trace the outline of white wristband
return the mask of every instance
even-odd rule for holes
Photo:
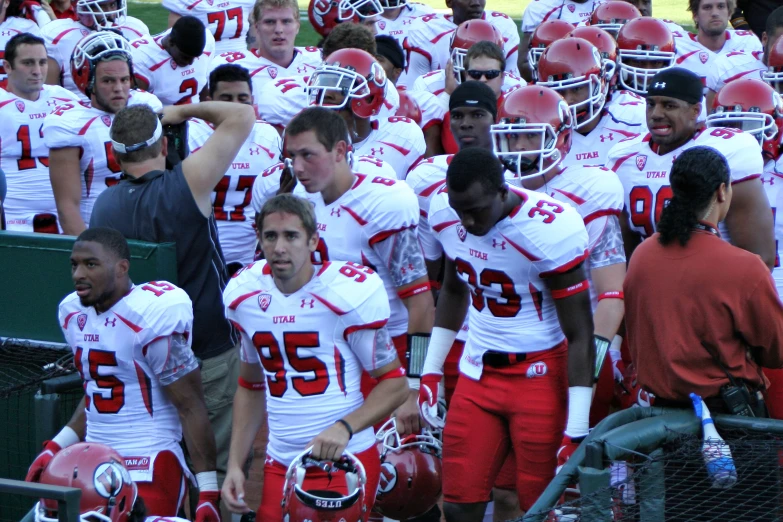
[[[622,359],[621,352],[616,350],[609,350],[610,358],[611,356],[611,361],[614,363],[621,360]]]
[[[420,380],[419,378],[407,377],[408,385],[410,389],[415,390],[419,390],[420,388]]]
[[[80,442],[80,438],[76,432],[71,428],[69,426],[65,426],[51,441],[59,445],[61,449],[65,448]]]
[[[422,369],[422,375],[429,374],[442,374],[444,363],[457,336],[457,331],[452,330],[440,327],[433,327],[428,348],[427,356]]]
[[[200,492],[211,491],[218,491],[218,484],[217,475],[216,471],[207,471],[196,474],[196,479],[198,486]]]
[[[616,351],[619,353],[621,350],[621,346],[623,341],[623,337],[619,335],[615,335],[612,340],[610,346],[610,350],[612,351]]]
[[[565,434],[571,437],[580,437],[586,435],[589,430],[589,416],[592,399],[592,387],[573,386],[568,389],[569,400],[568,407],[568,419]]]

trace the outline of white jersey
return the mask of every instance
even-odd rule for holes
[[[266,379],[266,392],[269,433],[267,455],[286,466],[321,432],[364,404],[360,386],[362,370],[374,371],[394,361],[397,354],[385,325],[389,318],[389,307],[382,281],[373,270],[355,263],[336,261],[317,267],[312,279],[294,294],[286,295],[279,291],[266,261],[259,261],[238,272],[228,283],[223,294],[226,316],[241,332],[241,361],[262,366]],[[362,452],[376,444],[373,429],[369,427],[353,435],[346,449],[354,453]]]
[[[445,70],[439,69],[423,75],[416,79],[410,92],[423,91],[435,95],[447,109],[450,96],[446,91],[446,79]],[[526,85],[526,81],[520,77],[509,72],[503,72],[503,83],[500,91],[504,94]]]
[[[571,149],[564,159],[563,164],[567,166],[576,165],[602,165],[606,163],[609,150],[618,143],[635,138],[642,134],[647,132],[646,117],[646,105],[645,100],[634,93],[624,90],[618,90],[613,93],[611,101],[606,104],[602,112],[599,123],[592,131],[585,136],[575,129],[572,133],[572,144]]]
[[[80,170],[82,181],[82,190],[80,206],[83,222],[88,226],[95,201],[101,192],[118,182],[121,174],[121,168],[114,157],[110,137],[110,128],[115,115],[85,104],[68,104],[45,117],[43,128],[45,146],[51,148],[76,147],[80,149]],[[152,94],[143,91],[131,90],[127,105],[146,104],[156,111],[162,108],[160,101]]]
[[[739,30],[741,31],[727,30],[725,43],[722,49],[716,53],[711,51],[698,42],[696,34],[688,32],[681,36],[675,37],[676,57],[675,65],[688,69],[701,77],[703,83],[706,84],[710,69],[714,67],[715,61],[719,55],[724,55],[734,51],[740,50],[750,53],[763,50],[760,41],[752,31]]]
[[[6,230],[12,231],[57,233],[61,231],[57,217],[57,209],[49,175],[49,150],[43,140],[43,123],[47,114],[67,104],[73,105],[78,103],[78,99],[69,91],[59,86],[44,85],[37,101],[25,100],[3,90],[0,99],[0,168],[5,173],[8,190],[4,205]]]
[[[519,195],[521,202],[508,216],[501,220],[484,236],[472,236],[462,226],[456,213],[449,205],[447,194],[439,194],[431,202],[429,215],[431,228],[436,234],[447,256],[454,261],[458,275],[469,287],[472,299],[468,314],[470,329],[460,365],[461,372],[470,379],[479,380],[483,369],[482,356],[488,350],[508,352],[529,352],[552,348],[565,340],[557,315],[554,301],[545,283],[546,278],[571,269],[587,258],[588,238],[582,218],[572,206],[562,204],[545,194],[509,186],[509,190]]]
[[[706,79],[706,87],[714,92],[718,92],[725,84],[740,78],[752,78],[761,79],[761,75],[767,71],[767,67],[762,60],[763,55],[763,51],[753,51],[747,52],[736,50],[728,53],[717,56],[708,71]]]
[[[192,303],[185,291],[165,281],[159,281],[136,286],[110,309],[98,315],[94,307],[84,307],[75,292],[67,296],[59,305],[59,322],[67,342],[74,352],[74,362],[85,383],[87,428],[86,441],[109,445],[133,465],[128,466],[133,481],[152,482],[155,457],[158,452],[168,450],[176,455],[184,470],[188,470],[180,444],[182,430],[177,410],[162,389],[199,367],[191,348],[193,319]]]
[[[199,94],[207,85],[211,59],[215,50],[215,43],[211,33],[207,32],[206,44],[202,55],[195,59],[191,65],[186,67],[181,67],[176,64],[169,53],[161,45],[162,39],[170,34],[171,29],[153,37],[142,38],[132,41],[134,74],[142,78],[148,85],[147,91],[155,94],[160,100],[163,105],[176,105],[199,102]]]
[[[48,57],[57,62],[60,69],[62,86],[77,95],[82,101],[89,102],[88,98],[81,92],[72,80],[70,61],[73,52],[79,41],[93,31],[80,23],[71,19],[61,19],[50,22],[41,29],[41,36],[45,42]],[[129,42],[145,36],[149,36],[149,31],[146,25],[139,19],[128,16],[122,25],[116,27]]]
[[[779,159],[776,161],[767,161],[764,167],[764,172],[761,178],[762,184],[772,210],[775,229],[776,257],[772,275],[779,295],[783,296],[783,267],[781,267],[781,248],[783,248],[783,215],[779,221],[777,218],[777,209],[780,208],[783,212],[783,160]]]
[[[610,150],[606,165],[616,173],[623,184],[625,196],[625,204],[630,220],[630,228],[645,238],[650,236],[655,232],[663,209],[673,195],[669,182],[670,171],[675,158],[684,151],[695,146],[707,146],[715,149],[726,157],[730,171],[732,184],[759,178],[763,171],[763,162],[759,143],[753,136],[735,129],[715,127],[698,130],[692,139],[680,147],[663,155],[658,154],[649,134],[619,144]],[[722,223],[720,224],[723,239],[730,240]]]
[[[534,0],[529,3],[524,12],[521,24],[521,32],[526,33],[532,33],[541,24],[545,21],[559,19],[570,23],[576,26],[589,21],[591,15],[594,10],[600,3],[598,0],[589,0],[582,2],[571,0]]]
[[[250,205],[253,185],[258,175],[279,161],[282,145],[282,141],[275,128],[263,121],[257,121],[253,129],[223,177],[217,184],[211,198],[221,246],[226,262],[231,263],[237,262],[246,265],[252,262],[254,258],[256,241],[256,233],[254,225],[255,211]],[[204,145],[213,132],[212,126],[201,120],[190,120],[188,128],[188,140],[191,153],[195,152]]]
[[[403,6],[396,19],[392,20],[380,16],[375,26],[377,34],[391,36],[397,40],[403,50],[407,50],[405,41],[410,32],[416,18],[434,13],[433,8],[425,4],[415,2],[411,2]],[[408,68],[406,66],[397,82],[400,85],[406,85],[410,82],[407,81]],[[406,53],[406,64],[408,58]]]
[[[188,15],[197,17],[214,36],[216,53],[222,53],[228,51],[242,51],[246,49],[246,36],[250,23],[250,17],[254,3],[253,0],[221,0],[217,2],[210,0],[163,0],[162,6],[173,13],[182,16]]]
[[[300,78],[309,77],[322,62],[321,51],[318,47],[295,47],[293,61],[286,67],[282,67],[262,56],[257,49],[222,52],[213,59],[210,68],[213,70],[221,65],[228,64],[240,65],[249,71],[252,80],[253,96],[257,103],[267,94],[267,85],[279,78]]]
[[[417,90],[413,91],[406,91],[402,89],[418,106],[421,111],[422,119],[420,126],[424,131],[433,126],[438,126],[442,125],[443,120],[448,110],[448,105],[444,103],[431,93],[426,91]]]
[[[15,35],[23,33],[29,33],[40,38],[41,34],[39,27],[34,21],[15,16],[10,17],[6,17],[4,21],[0,24],[0,81],[7,79],[7,74],[2,63],[6,46],[9,40]]]
[[[152,516],[148,516],[145,520],[145,522],[190,522],[186,519],[175,517],[170,517]]]
[[[368,155],[382,160],[392,166],[396,174],[395,179],[405,179],[410,169],[422,158],[426,151],[426,144],[421,128],[412,120],[406,117],[393,116],[388,118],[373,121],[371,133],[363,140],[353,144],[354,152],[359,155]]]
[[[430,227],[429,221],[430,203],[437,194],[446,192],[446,174],[448,166],[454,156],[453,154],[445,154],[427,158],[416,165],[410,172],[406,181],[417,196],[420,212],[418,232],[426,261],[435,261],[441,258],[443,249],[435,234]]]

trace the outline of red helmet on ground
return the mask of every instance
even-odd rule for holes
[[[491,127],[494,151],[506,168],[522,179],[545,174],[556,167],[570,150],[572,139],[572,117],[568,105],[560,94],[551,88],[540,85],[528,85],[516,90],[505,96],[498,110],[498,123]],[[532,141],[524,135],[540,137],[536,143],[526,145],[525,141]]]
[[[284,486],[282,506],[283,518],[286,522],[336,522],[340,521],[355,522],[362,521],[368,510],[365,501],[365,486],[367,481],[363,464],[352,454],[346,451],[338,462],[322,461],[311,458],[309,448],[294,459],[288,469]],[[305,490],[304,483],[308,467],[317,467],[331,473],[345,473],[346,491],[342,494],[334,490],[323,491],[319,490]]]
[[[590,25],[602,28],[615,37],[622,26],[629,21],[642,16],[641,12],[631,3],[620,0],[611,0],[597,6],[592,13],[590,20]]]
[[[62,450],[55,455],[42,473],[39,482],[48,485],[78,488],[82,491],[79,509],[81,522],[126,522],[136,500],[137,488],[133,482],[121,456],[113,449],[105,445],[94,443],[78,443]],[[58,505],[56,500],[42,498],[35,508],[35,522],[58,522]]]
[[[130,77],[133,78],[132,53],[130,43],[118,32],[111,30],[103,30],[90,33],[80,40],[75,47],[72,53],[70,62],[72,77],[75,84],[87,97],[91,96],[95,80],[95,69],[99,61],[114,56],[119,56],[127,62],[130,70]]]
[[[604,63],[597,48],[585,39],[569,37],[554,42],[545,50],[539,61],[538,70],[539,84],[553,89],[557,91],[564,91],[584,86],[588,86],[586,99],[575,103],[569,106],[575,128],[579,128],[591,122],[600,115],[605,103],[608,92],[608,84]]]
[[[574,30],[574,26],[566,21],[558,19],[554,19],[541,23],[532,33],[528,47],[528,61],[534,77],[536,78],[538,62],[545,49],[553,42],[567,36],[570,32]]]
[[[579,26],[570,33],[569,37],[583,38],[591,43],[597,48],[606,68],[606,75],[610,80],[610,84],[614,85],[614,79],[617,66],[617,45],[614,37],[604,30],[598,27],[588,26]]]
[[[646,94],[648,82],[659,72],[673,66],[675,62],[675,43],[671,31],[662,21],[649,17],[641,17],[632,20],[623,25],[617,36],[619,81],[623,87],[638,94]],[[652,68],[638,67],[639,62],[647,62]],[[629,61],[637,62],[632,66]]]
[[[748,78],[733,81],[726,84],[715,96],[711,113],[707,117],[706,122],[708,127],[723,127],[738,128],[756,137],[761,145],[765,159],[776,160],[780,155],[780,131],[783,127],[783,102],[779,93],[766,83],[757,79]]]
[[[417,102],[403,90],[398,90],[399,98],[399,107],[394,115],[398,116],[405,117],[412,119],[420,126],[422,122],[422,112]]]
[[[365,119],[378,114],[383,104],[387,80],[384,70],[374,57],[362,50],[351,48],[346,48],[334,52],[321,64],[311,76],[306,89],[310,99],[310,104],[335,109],[342,109],[347,107],[358,116]]]
[[[468,20],[459,25],[453,34],[450,46],[451,50],[451,56],[453,67],[458,83],[461,82],[462,76],[460,73],[464,70],[464,61],[468,51],[473,44],[482,41],[489,41],[494,43],[499,46],[502,51],[504,47],[504,40],[502,35],[498,29],[490,23],[481,19]]]
[[[377,433],[378,447],[381,457],[381,476],[378,488],[374,510],[388,518],[395,520],[405,520],[423,515],[431,510],[436,505],[441,493],[442,483],[441,442],[425,427],[420,435],[411,435],[401,439],[397,430],[395,418],[390,418]]]
[[[336,25],[342,22],[349,22],[358,23],[363,19],[379,15],[383,12],[384,8],[380,0],[310,0],[308,8],[308,17],[313,27],[322,37],[326,37]]]
[[[777,92],[783,92],[783,38],[778,38],[770,48],[767,57],[767,62],[768,70],[762,73],[763,80],[772,86]]]

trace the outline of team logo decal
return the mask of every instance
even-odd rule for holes
[[[699,54],[699,58],[702,63],[705,65],[709,58],[709,55],[705,52],[700,52]]]
[[[85,29],[82,29],[81,32],[82,36],[86,36],[91,32]]]
[[[567,6],[570,12],[573,13],[575,10],[575,6],[572,4],[570,4]]]
[[[98,466],[95,472],[93,481],[96,492],[104,498],[111,498],[117,496],[120,492],[126,479],[124,475],[128,475],[126,480],[129,482],[129,476],[127,471],[121,469],[117,463],[111,462],[107,462]]]
[[[383,462],[381,466],[380,478],[378,486],[378,493],[388,493],[395,487],[397,480],[397,474],[396,469],[390,462]]]
[[[25,107],[24,103],[20,100],[17,100],[15,103],[16,106],[19,111],[20,112],[24,112]]]
[[[272,297],[271,294],[265,293],[263,293],[258,296],[258,302],[261,309],[265,312],[268,308],[270,306]]]
[[[86,324],[87,318],[87,314],[80,314],[77,318],[77,324],[81,332],[84,328]]]
[[[540,377],[546,375],[548,370],[546,363],[542,362],[538,362],[531,364],[526,373],[526,378],[531,378]]]
[[[636,157],[636,165],[639,170],[642,171],[646,165],[647,157],[646,155],[640,155]]]
[[[384,30],[386,25],[384,21],[380,21],[376,23],[381,30]]]
[[[276,78],[278,73],[278,69],[275,67],[269,67],[268,70],[268,72],[271,78],[274,79]]]
[[[467,233],[464,227],[461,224],[457,226],[457,234],[460,240],[464,242],[466,238],[467,234]]]
[[[111,117],[107,115],[103,115],[101,118],[102,122],[108,127],[111,127],[112,122]]]

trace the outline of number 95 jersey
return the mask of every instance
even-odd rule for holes
[[[261,365],[265,374],[269,433],[268,455],[287,466],[315,436],[342,417],[360,407],[364,401],[360,388],[361,370],[374,371],[396,360],[397,354],[386,326],[389,316],[388,300],[381,278],[369,268],[349,262],[329,262],[317,267],[311,280],[295,293],[288,295],[279,292],[267,261],[261,261],[245,267],[232,277],[223,294],[226,316],[241,331],[241,361]],[[346,449],[355,453],[369,449],[375,442],[372,427],[354,434]]]

